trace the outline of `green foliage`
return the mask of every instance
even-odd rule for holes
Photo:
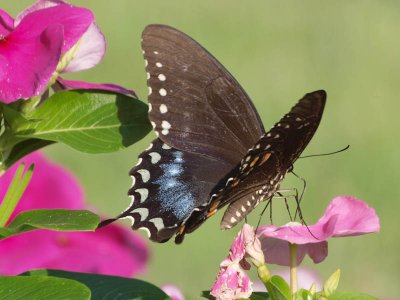
[[[284,279],[282,277],[278,276],[272,276],[271,278],[266,284],[267,289],[270,295],[271,299],[278,300],[290,300],[292,296],[291,295],[290,289],[288,285]]]
[[[48,98],[36,108],[24,112],[24,103],[19,102],[1,105],[6,128],[0,138],[0,149],[1,150],[4,170],[18,159],[31,152],[54,142],[60,142],[82,152],[91,153],[102,153],[113,152],[127,147],[141,139],[152,129],[147,116],[147,105],[137,99],[125,95],[106,92],[84,90],[86,91],[61,91]]]
[[[39,229],[48,229],[60,231],[91,231],[95,230],[100,220],[99,216],[87,210],[70,210],[56,209],[52,210],[44,209],[39,210],[32,210],[23,212],[16,216],[15,218],[9,226],[0,230],[0,239],[24,232]]]
[[[0,227],[5,225],[9,219],[11,215],[18,203],[30,180],[32,176],[34,166],[32,165],[29,167],[25,174],[22,174],[25,168],[25,164],[21,164],[18,168],[8,189],[6,194],[3,199],[0,208]]]
[[[85,285],[73,280],[46,276],[23,277],[17,276],[12,276],[8,277],[0,277],[0,300],[6,300],[10,299],[17,300],[23,300],[27,299],[32,300],[68,300],[72,299],[77,300],[85,300],[91,299],[90,294],[91,296],[90,290]]]
[[[46,275],[48,276],[72,280],[83,284],[91,290],[91,300],[99,300],[97,299],[106,300],[120,299],[161,300],[165,300],[170,299],[161,289],[147,282],[135,279],[112,276],[92,274],[54,270],[39,270],[25,273],[24,276],[31,276],[31,278],[40,277]],[[73,300],[77,298],[69,298]]]
[[[323,288],[323,292],[325,296],[329,296],[334,293],[338,286],[340,278],[340,269],[338,269],[332,274],[324,284]]]

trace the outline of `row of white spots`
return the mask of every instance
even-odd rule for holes
[[[162,133],[163,135],[167,135],[169,132],[170,127],[171,129],[171,124],[167,121],[163,120],[161,124],[162,128]]]

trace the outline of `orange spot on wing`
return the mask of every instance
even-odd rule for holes
[[[264,154],[261,160],[260,165],[264,164],[270,157],[271,155],[272,154],[268,152]]]

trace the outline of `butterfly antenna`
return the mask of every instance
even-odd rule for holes
[[[333,152],[327,153],[317,154],[302,156],[298,157],[300,158],[307,158],[311,157],[326,156],[335,154],[346,151],[347,150],[350,148],[350,145],[347,145],[347,146],[339,150]]]

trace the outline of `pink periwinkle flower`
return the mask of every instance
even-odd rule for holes
[[[244,259],[248,256],[256,261],[263,260],[263,255],[259,253],[257,246],[251,246],[257,240],[254,234],[254,230],[250,225],[245,224],[235,239],[230,249],[228,257],[221,262],[219,272],[210,294],[214,296],[218,300],[248,298],[251,294],[253,289],[251,280],[245,272],[244,270],[250,269],[250,264]],[[246,247],[249,249],[250,253],[246,253]]]
[[[58,77],[58,73],[74,72],[91,68],[101,61],[106,49],[106,43],[103,35],[95,23],[93,14],[90,10],[72,5],[61,0],[39,0],[19,14],[15,20],[4,11],[0,9],[0,101],[7,103],[20,99],[25,99],[42,94],[51,82]],[[109,90],[108,85],[96,85],[95,88]],[[67,86],[73,88],[73,82]],[[124,93],[127,90],[122,89],[120,92]]]
[[[117,225],[112,224],[95,232],[61,232],[46,230],[36,230],[9,237],[0,241],[0,275],[15,275],[32,269],[47,268],[123,276],[131,276],[143,271],[147,263],[149,252],[144,240],[129,230]],[[14,218],[16,214],[31,209],[85,209],[83,192],[74,177],[67,171],[61,167],[50,162],[37,152],[24,157],[21,161],[28,165],[34,162],[35,168],[32,178],[23,196],[19,202],[11,218]],[[5,173],[0,179],[0,199],[3,199],[18,164],[16,164]]]
[[[380,231],[379,219],[374,209],[369,207],[365,202],[350,196],[340,196],[334,198],[329,205],[324,214],[315,224],[307,226],[297,223],[292,222],[282,226],[267,225],[259,228],[257,233],[261,241],[267,262],[270,263],[288,266],[290,265],[288,243],[297,244],[297,262],[299,265],[307,253],[316,264],[322,262],[328,254],[328,245],[327,240],[332,237],[342,237],[360,235]]]
[[[173,300],[183,300],[185,299],[181,291],[174,285],[170,284],[166,284],[166,285],[161,286],[161,289]]]

